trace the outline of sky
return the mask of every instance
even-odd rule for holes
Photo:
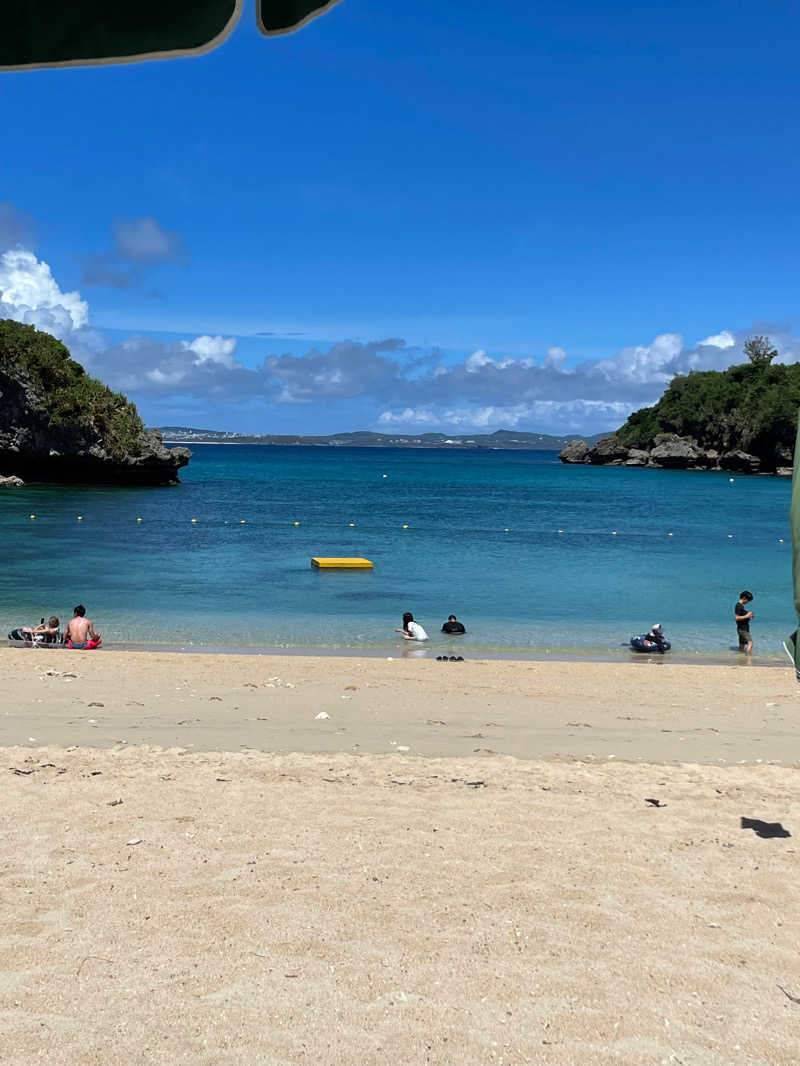
[[[258,33],[250,2],[230,39],[208,55],[105,67],[0,73],[0,314],[53,332],[93,374],[134,399],[147,423],[267,433],[323,433],[349,430],[487,432],[500,428],[571,434],[612,430],[637,408],[656,401],[674,374],[739,363],[747,336],[769,334],[784,361],[800,361],[797,253],[800,235],[798,125],[800,28],[790,0],[678,1],[666,8],[618,3],[510,0],[499,9],[480,3],[379,5],[343,0],[297,33],[267,40]]]

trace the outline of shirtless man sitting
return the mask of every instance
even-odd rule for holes
[[[78,650],[97,647],[101,641],[101,635],[95,632],[92,621],[85,617],[86,608],[80,604],[74,608],[74,616],[65,628],[62,641],[73,649]]]

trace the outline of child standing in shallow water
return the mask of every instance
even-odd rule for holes
[[[753,645],[750,633],[750,622],[754,617],[754,613],[750,610],[748,605],[753,599],[752,593],[744,589],[735,605],[734,614],[739,644],[739,650],[749,654],[752,650]]]

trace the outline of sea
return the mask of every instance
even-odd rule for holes
[[[194,455],[176,487],[132,488],[32,485],[0,493],[0,526],[4,543],[0,573],[0,624],[9,629],[55,613],[64,622],[81,601],[109,646],[208,649],[357,652],[362,654],[631,660],[629,639],[659,621],[672,645],[672,661],[738,661],[733,606],[743,588],[753,591],[755,662],[783,659],[782,641],[796,624],[791,594],[790,480],[714,473],[562,465],[553,452],[499,450],[193,445]],[[371,571],[320,571],[311,567],[312,556],[361,556],[375,563]],[[409,610],[430,634],[426,645],[409,645],[394,631]],[[447,638],[439,629],[451,612],[465,623],[467,635]]]

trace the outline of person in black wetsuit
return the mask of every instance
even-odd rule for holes
[[[665,641],[661,624],[658,623],[653,625],[652,629],[646,634],[646,639],[653,642],[657,645],[658,651],[663,655],[665,651]]]
[[[456,616],[451,614],[446,622],[442,625],[441,632],[451,635],[457,635],[464,634],[466,631],[464,625],[456,619]]]
[[[747,590],[743,590],[734,607],[734,616],[737,628],[737,633],[740,651],[749,654],[752,650],[752,641],[750,633],[750,622],[754,616],[748,605],[753,599],[753,594]]]

